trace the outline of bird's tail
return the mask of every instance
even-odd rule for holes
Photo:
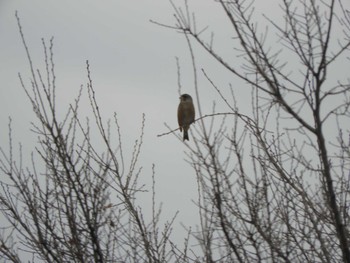
[[[184,129],[183,137],[183,141],[188,140],[189,142],[188,130]]]

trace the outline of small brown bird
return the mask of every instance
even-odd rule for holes
[[[190,95],[186,94],[182,94],[180,97],[180,103],[179,103],[177,115],[178,115],[178,122],[181,133],[183,129],[183,140],[189,140],[188,134],[188,130],[190,126],[190,124],[194,122],[195,118],[195,111],[193,103],[192,98]]]

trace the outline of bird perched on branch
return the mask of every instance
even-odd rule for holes
[[[189,128],[191,123],[193,123],[195,119],[195,111],[192,98],[190,95],[186,94],[182,94],[180,97],[180,103],[179,103],[177,115],[178,115],[178,122],[181,133],[183,129],[183,140],[189,140],[188,133]]]

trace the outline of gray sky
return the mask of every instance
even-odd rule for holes
[[[176,111],[179,100],[177,82],[176,56],[180,58],[183,93],[194,95],[193,78],[189,54],[184,37],[175,31],[158,26],[149,22],[150,19],[173,26],[175,22],[171,5],[167,0],[144,0],[140,1],[114,0],[97,1],[89,0],[72,1],[22,0],[0,0],[0,91],[0,120],[2,124],[0,131],[0,145],[5,148],[8,143],[7,131],[8,116],[13,119],[13,134],[15,142],[23,142],[25,160],[33,149],[37,139],[29,130],[30,124],[35,118],[18,78],[19,71],[26,82],[30,79],[28,63],[21,41],[14,12],[18,11],[25,36],[35,67],[44,70],[43,52],[41,38],[48,40],[54,35],[54,57],[57,81],[57,102],[60,114],[64,113],[69,104],[74,101],[81,85],[86,87],[87,77],[85,61],[89,59],[93,82],[100,108],[105,120],[113,117],[113,113],[117,112],[122,132],[125,155],[131,155],[134,140],[138,138],[140,130],[142,113],[146,115],[145,135],[139,164],[143,166],[142,180],[150,183],[152,162],[156,164],[157,199],[164,203],[164,218],[169,217],[180,209],[178,221],[190,225],[196,224],[197,212],[191,200],[196,199],[197,193],[196,178],[193,170],[185,160],[184,145],[171,134],[158,139],[156,135],[167,131],[164,121],[173,128],[177,127]],[[207,33],[210,37],[210,30],[215,30],[217,39],[215,43],[220,49],[223,55],[239,67],[240,59],[234,56],[230,32],[225,15],[215,2],[211,0],[188,1],[197,14],[198,26],[207,24],[211,25]],[[250,92],[246,85],[221,68],[217,63],[202,52],[197,51],[198,69],[204,67],[216,83],[223,88],[227,88],[229,83],[233,83],[235,90],[239,95],[239,107],[243,112],[249,109]],[[212,100],[219,100],[219,96],[202,76],[199,83],[203,114],[211,113]],[[270,18],[279,14],[275,1],[257,1],[257,19],[261,19],[261,13],[268,13]],[[84,95],[80,113],[83,118],[91,113],[87,99]],[[147,194],[139,201],[147,206],[151,203],[151,195]],[[221,102],[218,106],[218,111],[229,111]],[[340,69],[348,72],[348,66]],[[173,1],[182,5],[183,1]]]
[[[146,115],[145,135],[139,164],[143,166],[142,181],[150,182],[152,162],[156,164],[157,200],[164,203],[164,219],[169,218],[179,209],[178,222],[183,222],[187,225],[197,224],[197,211],[192,201],[198,195],[194,171],[185,160],[184,145],[171,134],[160,138],[155,135],[168,131],[163,123],[167,122],[173,129],[177,127],[176,111],[179,102],[175,56],[180,57],[183,92],[194,95],[193,79],[188,51],[184,37],[174,31],[149,23],[150,19],[171,25],[175,24],[172,7],[168,1],[158,0],[128,1],[124,0],[106,1],[45,1],[41,0],[25,1],[0,0],[0,64],[1,94],[0,98],[1,146],[6,148],[8,141],[8,116],[12,117],[13,134],[15,145],[19,142],[23,143],[24,159],[29,163],[29,155],[33,150],[38,137],[29,131],[31,121],[37,121],[18,79],[18,71],[29,85],[30,76],[29,67],[21,41],[14,12],[18,11],[25,36],[35,67],[44,70],[44,59],[41,37],[47,40],[54,36],[54,58],[57,82],[57,105],[61,115],[65,112],[69,104],[73,102],[82,84],[86,87],[87,79],[85,61],[89,59],[94,86],[101,111],[106,121],[117,112],[122,131],[124,152],[130,158],[134,140],[138,138],[140,130],[142,113]],[[203,11],[202,16],[218,24],[223,18],[221,12],[206,16],[217,6],[210,1],[195,1]],[[203,113],[210,113],[212,102],[217,95],[206,83],[201,92],[201,102],[210,106]],[[83,96],[80,114],[83,117],[91,115],[87,97]],[[151,202],[151,194],[145,194],[140,200],[141,205],[148,207]],[[220,80],[223,73],[219,73],[215,75]],[[228,84],[227,78],[222,83]]]

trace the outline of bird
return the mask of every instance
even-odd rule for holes
[[[189,128],[191,123],[192,124],[195,120],[195,111],[192,98],[190,95],[186,94],[182,94],[180,97],[180,102],[179,104],[177,113],[178,121],[180,131],[181,133],[183,129],[183,141],[188,140],[189,140],[188,133]]]

